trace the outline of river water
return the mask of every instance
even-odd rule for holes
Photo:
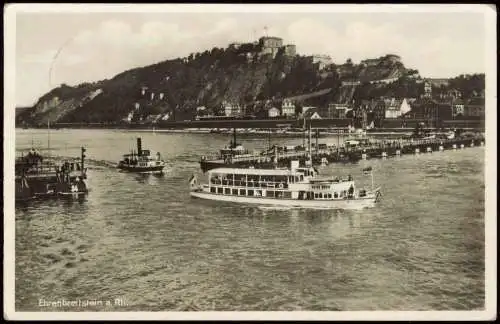
[[[265,208],[191,199],[189,195],[188,179],[194,172],[203,180],[198,161],[201,155],[210,155],[230,141],[231,135],[134,132],[118,130],[75,130],[61,129],[50,132],[50,154],[62,156],[79,157],[81,145],[87,147],[89,195],[82,201],[53,200],[16,206],[15,311],[180,311],[213,310],[217,311],[316,310],[483,310],[485,297],[484,174],[484,147],[376,160],[370,160],[351,165],[331,165],[318,169],[323,174],[352,175],[359,183],[370,185],[371,178],[362,174],[362,167],[373,166],[376,185],[382,186],[383,200],[373,209],[345,211]],[[112,166],[135,146],[137,135],[142,137],[143,148],[159,151],[169,164],[164,177],[120,173]],[[47,148],[47,130],[18,130],[16,134],[16,151],[27,150],[33,146]],[[249,135],[239,139],[249,149],[265,148],[268,143],[268,137]],[[272,144],[299,144],[301,139],[272,137]],[[46,306],[50,301],[81,301],[79,306]],[[117,299],[121,302],[106,305],[104,301]],[[337,142],[336,138],[319,140]]]

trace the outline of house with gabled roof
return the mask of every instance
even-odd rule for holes
[[[452,116],[455,117],[460,116],[464,116],[465,114],[465,104],[463,100],[461,99],[457,99],[452,101]]]
[[[319,114],[318,109],[314,107],[310,107],[303,115],[303,118],[308,119],[322,119],[322,118]]]
[[[407,98],[400,99],[390,98],[392,99],[388,99],[384,100],[385,106],[385,118],[397,118],[408,113],[411,109],[411,108],[406,99]]]

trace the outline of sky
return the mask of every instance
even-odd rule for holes
[[[215,46],[225,47],[232,42],[253,41],[265,35],[282,37],[285,44],[296,44],[298,55],[329,54],[338,65],[350,58],[356,63],[363,59],[378,57],[388,53],[400,55],[406,67],[418,69],[423,77],[447,78],[467,73],[485,73],[485,22],[483,13],[473,12],[324,12],[244,12],[240,9],[233,12],[89,12],[68,13],[34,12],[16,14],[15,30],[16,106],[29,106],[35,103],[40,96],[62,83],[73,85],[105,79],[132,68],[139,67],[209,49]]]

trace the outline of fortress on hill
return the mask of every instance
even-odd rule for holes
[[[296,46],[295,44],[284,44],[283,39],[279,37],[271,36],[266,36],[259,38],[260,39],[252,44],[257,45],[261,48],[259,55],[270,55],[274,58],[280,49],[284,49],[284,55],[290,57],[294,57],[297,55]],[[309,56],[313,64],[318,64],[320,70],[327,66],[332,64],[333,62],[329,55],[316,54]],[[238,48],[243,44],[234,42],[228,46],[234,48]]]

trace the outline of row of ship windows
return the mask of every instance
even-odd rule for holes
[[[210,190],[211,193],[215,193],[228,195],[249,196],[256,197],[279,198],[285,198],[291,199],[291,191],[278,191],[266,190],[264,194],[262,190],[244,189],[225,188],[219,187],[211,187]]]
[[[266,190],[264,196],[262,190],[242,189],[227,188],[217,187],[211,187],[209,192],[219,194],[245,196],[259,197],[276,198],[291,198],[291,191],[278,191]],[[341,191],[340,193],[334,192],[333,194],[331,193],[314,192],[314,199],[323,199],[342,198],[347,196],[347,191]]]
[[[317,199],[323,199],[342,198],[346,196],[347,196],[347,192],[345,191],[339,192],[341,193],[334,192],[333,195],[330,193],[319,193],[315,192],[314,194],[314,198]]]
[[[223,182],[235,182],[262,183],[260,182],[269,183],[294,183],[299,182],[304,180],[304,175],[292,176],[276,176],[254,175],[238,175],[228,174],[224,175],[216,174],[212,174],[211,181],[213,183],[217,183],[221,184]]]
[[[322,186],[324,185],[318,186],[320,185],[316,186],[313,185],[312,187],[311,185],[312,189],[323,190],[329,190],[330,188],[330,186]]]
[[[243,187],[266,188],[288,188],[288,183],[284,182],[257,182],[250,180],[251,181],[229,180],[222,180],[212,179],[211,182],[212,185],[216,185],[239,186]]]

